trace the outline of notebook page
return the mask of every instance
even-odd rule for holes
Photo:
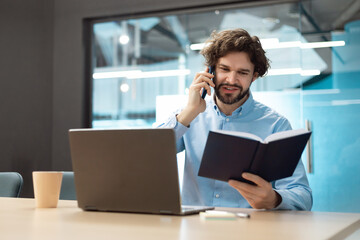
[[[265,138],[264,142],[267,143],[271,141],[282,139],[288,138],[289,137],[303,134],[309,132],[305,129],[297,129],[295,130],[291,130],[279,132],[275,133],[271,135],[266,138]]]
[[[241,137],[249,139],[256,140],[262,142],[264,141],[259,137],[253,134],[244,132],[231,131],[227,130],[213,130],[211,131],[223,134],[230,135],[234,136]]]

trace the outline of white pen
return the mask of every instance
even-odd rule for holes
[[[246,218],[250,218],[250,215],[246,213],[240,212],[236,213],[234,212],[224,211],[212,210],[208,210],[204,212],[209,215],[206,216],[209,217],[233,217]]]
[[[236,216],[242,218],[250,218],[250,214],[246,213],[236,213]]]

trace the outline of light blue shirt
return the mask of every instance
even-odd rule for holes
[[[247,208],[251,207],[248,203],[237,190],[233,188],[226,182],[210,179],[198,176],[198,172],[206,142],[209,131],[214,130],[224,130],[248,132],[256,135],[264,139],[268,136],[276,132],[290,130],[291,126],[288,120],[270,108],[254,100],[251,92],[248,100],[241,106],[233,112],[231,116],[227,116],[221,112],[214,102],[213,98],[207,98],[207,106],[205,111],[197,116],[191,123],[189,128],[183,125],[177,121],[176,116],[181,110],[172,115],[161,127],[169,127],[175,130],[177,141],[177,152],[185,151],[185,162],[182,193],[182,203],[185,205],[201,205],[221,207],[234,207]],[[295,170],[293,176],[272,182],[272,187],[282,196],[282,202],[275,209],[304,210],[310,210],[312,206],[312,194],[302,162],[300,160]]]

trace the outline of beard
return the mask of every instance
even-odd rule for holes
[[[249,88],[244,91],[242,87],[238,85],[234,84],[235,85],[225,84],[221,84],[215,87],[215,93],[217,97],[222,103],[230,105],[238,102],[248,96],[249,92]],[[239,88],[240,92],[240,93],[235,96],[232,95],[234,94],[221,94],[220,92],[220,88],[223,86],[234,87]]]

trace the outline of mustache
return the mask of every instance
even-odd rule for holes
[[[218,89],[222,87],[223,86],[231,87],[235,87],[241,89],[242,89],[242,87],[236,84],[229,84],[223,83],[219,85],[215,88],[219,88]]]

